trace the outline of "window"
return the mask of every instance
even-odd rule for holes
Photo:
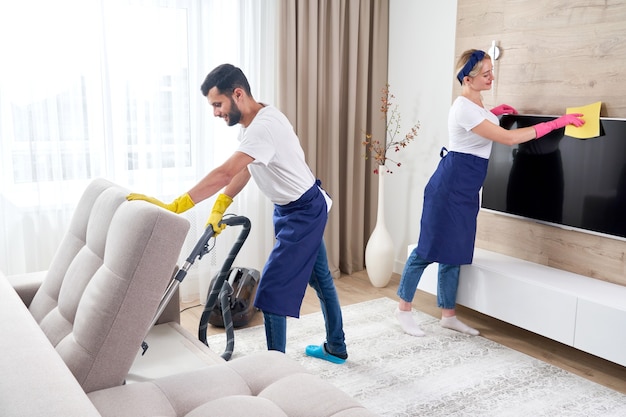
[[[0,269],[9,274],[46,268],[67,226],[76,202],[92,178],[103,177],[165,200],[176,196],[187,189],[214,166],[214,158],[219,161],[232,152],[238,129],[228,128],[214,120],[199,87],[208,71],[220,63],[230,62],[243,68],[249,77],[255,95],[271,102],[273,98],[273,73],[256,69],[273,67],[274,10],[277,0],[57,0],[26,0],[0,3],[0,188]],[[207,219],[200,211],[197,220],[200,233]],[[257,200],[241,198],[253,207],[259,204]]]

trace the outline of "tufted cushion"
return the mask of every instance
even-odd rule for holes
[[[89,397],[103,417],[139,417],[146,416],[191,417],[209,416],[214,417],[242,417],[246,416],[265,417],[301,416],[312,417],[368,417],[375,416],[347,394],[305,370],[301,365],[277,351],[265,351],[187,373],[173,375],[157,379],[89,393]]]
[[[204,417],[208,416],[215,417],[290,417],[281,408],[267,399],[259,397],[247,396],[231,396],[214,400],[198,407],[184,417]]]
[[[306,409],[306,415],[313,417],[326,417],[335,416],[342,411],[354,408],[363,408],[347,394],[334,386],[311,374],[292,374],[269,386],[259,394],[259,397],[266,398],[281,408],[287,415],[292,416],[304,415],[302,410]],[[305,403],[307,408],[302,408]]]
[[[174,270],[189,227],[188,220],[143,201],[126,202],[127,190],[101,178],[92,182],[85,191],[77,207],[68,230],[41,286],[33,298],[29,310],[58,353],[86,392],[122,384],[146,334]]]

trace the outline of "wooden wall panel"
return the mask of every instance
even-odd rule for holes
[[[565,1],[513,0],[492,1],[484,0],[458,0],[456,44],[456,56],[466,49],[474,48],[488,50],[493,39],[497,41],[501,50],[501,57],[496,63],[495,74],[497,79],[493,91],[484,93],[485,104],[492,105],[506,103],[527,114],[561,115],[567,107],[578,106],[599,101],[603,102],[601,115],[605,117],[626,118],[626,12],[626,1],[577,0]],[[626,241],[564,229],[492,213],[480,212],[476,246],[598,279],[626,285]],[[454,98],[460,93],[459,83],[454,83]]]
[[[496,213],[481,211],[478,218],[478,225],[476,246],[485,249],[594,278],[626,286],[626,242],[583,232],[568,230],[542,224],[533,221],[514,218]]]
[[[456,51],[457,58],[463,50],[474,48],[488,50],[492,40],[498,41],[502,54],[496,65],[496,81],[494,92],[486,94],[485,102],[505,102],[528,114],[560,115],[569,107],[600,101],[604,103],[602,116],[626,118],[626,23],[626,2],[621,1],[577,0],[568,1],[510,0],[495,1],[479,0],[458,0],[458,13]],[[460,92],[460,86],[455,83],[455,96]]]

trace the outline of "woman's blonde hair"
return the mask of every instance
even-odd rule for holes
[[[463,52],[457,62],[456,69],[457,78],[461,84],[464,77],[466,76],[475,77],[480,71],[482,67],[482,62],[485,58],[491,60],[491,58],[486,52],[479,50],[475,49],[471,49]],[[465,68],[472,60],[473,59],[477,62],[470,68]],[[482,58],[477,60],[476,58],[482,55]]]

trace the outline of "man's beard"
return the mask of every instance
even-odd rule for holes
[[[228,123],[227,121],[228,126],[233,126],[239,123],[241,119],[241,113],[237,106],[232,97],[230,98],[231,102],[231,110],[228,114]]]

